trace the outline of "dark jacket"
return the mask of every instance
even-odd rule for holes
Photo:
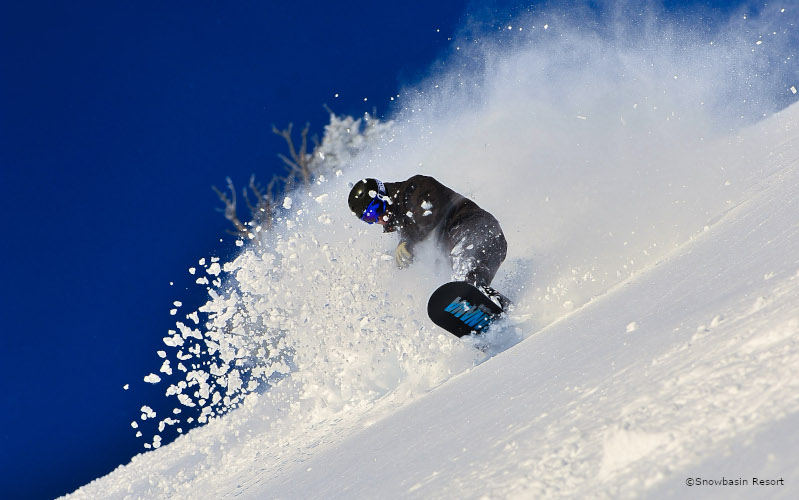
[[[481,208],[475,203],[442,184],[432,177],[421,175],[416,175],[403,182],[385,182],[386,193],[391,199],[387,211],[388,219],[383,232],[399,231],[401,241],[405,241],[409,251],[416,245],[432,235],[449,253],[457,242],[451,237],[459,225],[474,217],[489,218],[496,222],[492,215]]]
[[[385,183],[386,193],[390,198],[387,212],[388,218],[383,232],[399,231],[401,241],[406,243],[407,250],[413,254],[413,246],[432,236],[439,247],[447,252],[452,266],[452,281],[463,281],[480,286],[489,286],[507,254],[507,243],[498,221],[488,212],[482,209],[475,203],[428,176],[416,175],[403,182]]]

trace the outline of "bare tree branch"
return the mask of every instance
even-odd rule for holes
[[[283,131],[272,125],[272,132],[284,138],[288,147],[288,155],[278,154],[285,170],[285,176],[274,175],[266,188],[256,181],[254,174],[250,178],[248,186],[242,189],[244,200],[252,216],[249,222],[243,223],[237,213],[236,191],[231,179],[227,177],[227,185],[230,195],[214,186],[212,188],[224,204],[223,208],[218,209],[236,228],[226,232],[240,238],[250,238],[254,236],[253,229],[260,226],[269,229],[273,228],[277,197],[292,191],[298,182],[302,182],[305,187],[310,186],[315,177],[311,166],[316,152],[321,146],[321,142],[316,136],[312,137],[313,151],[308,152],[308,136],[311,124],[307,123],[300,134],[299,148],[296,146],[293,137],[293,124],[289,123]],[[324,104],[325,108],[332,116],[334,111]]]
[[[242,234],[241,232],[228,229],[224,231],[228,234],[229,234],[238,238],[246,238],[246,237],[248,233]]]
[[[284,162],[285,166],[284,166],[289,172],[298,173],[302,170],[302,167],[282,154],[276,155]]]
[[[295,147],[292,137],[293,124],[291,122],[285,130],[279,130],[273,125],[273,133],[279,135],[285,139],[289,149],[290,159],[281,154],[277,156],[289,167],[291,175],[301,178],[306,186],[310,185],[311,180],[310,161],[312,157],[307,152],[307,138],[310,125],[308,122],[301,133],[301,143],[299,152]]]
[[[249,188],[256,197],[256,204],[250,202],[246,187],[243,191],[246,203],[251,212],[253,221],[258,225],[266,225],[267,229],[271,229],[272,223],[272,214],[274,186],[278,179],[275,175],[272,179],[265,190],[261,184],[256,182],[254,173],[250,179]]]
[[[213,189],[225,205],[224,209],[216,209],[225,214],[225,218],[233,223],[237,230],[236,236],[246,236],[249,232],[244,224],[238,218],[236,210],[236,192],[232,181],[230,177],[227,177],[227,183],[232,195],[232,199],[215,186],[212,186]]]

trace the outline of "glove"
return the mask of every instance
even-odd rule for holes
[[[402,269],[405,268],[411,264],[413,259],[412,255],[407,248],[406,242],[402,241],[397,247],[395,251],[395,262],[398,268]]]

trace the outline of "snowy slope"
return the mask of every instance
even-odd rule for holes
[[[678,499],[691,495],[750,498],[763,495],[793,498],[799,490],[799,462],[795,455],[799,408],[799,152],[792,147],[797,139],[799,109],[794,109],[788,144],[773,151],[782,166],[746,200],[702,234],[661,262],[504,353],[459,376],[432,393],[273,480],[259,484],[257,471],[252,478],[251,494],[284,498],[402,496],[468,498],[481,496],[535,498],[552,495],[580,498],[637,496],[656,486]],[[698,476],[709,479],[784,478],[786,486],[690,491],[683,479]]]
[[[512,348],[463,373],[424,396],[394,411],[391,399],[326,420],[308,422],[284,435],[269,429],[256,434],[252,423],[258,404],[214,422],[78,491],[73,497],[126,496],[301,498],[399,496],[452,498],[569,496],[631,497],[654,491],[658,496],[749,497],[756,496],[794,497],[799,483],[795,425],[799,422],[799,342],[799,153],[794,146],[799,136],[799,108],[794,107],[767,124],[776,143],[763,160],[774,172],[753,187],[746,199],[671,255]],[[784,478],[786,486],[725,488],[684,486],[685,477],[719,478]],[[240,430],[247,439],[234,439]],[[765,126],[749,132],[763,133]]]
[[[209,303],[169,331],[159,378],[176,409],[168,417],[144,408],[135,430],[160,419],[160,428],[182,425],[183,414],[202,407],[201,426],[160,448],[160,436],[143,434],[147,446],[156,448],[74,493],[71,497],[274,498],[378,497],[574,497],[795,496],[799,482],[795,426],[799,421],[799,348],[795,339],[799,324],[799,107],[793,106],[760,122],[773,105],[757,95],[775,86],[792,96],[784,79],[797,77],[777,20],[793,20],[778,9],[762,23],[735,34],[767,33],[767,45],[720,32],[714,44],[671,35],[672,26],[606,35],[530,17],[513,22],[527,31],[494,36],[471,45],[460,39],[448,69],[406,92],[405,106],[356,149],[330,147],[329,173],[309,190],[295,192],[284,202],[278,227],[249,243],[232,263],[204,262],[197,281],[209,286]],[[415,265],[401,273],[391,263],[395,239],[354,220],[344,204],[349,182],[370,174],[394,181],[421,171],[433,175],[496,214],[509,240],[509,254],[494,283],[519,306],[505,324],[491,332],[484,352],[435,328],[422,313],[429,293],[449,276],[434,248],[420,248]],[[685,477],[722,478],[784,478],[786,487],[686,487]],[[766,73],[764,60],[779,64]],[[342,131],[329,128],[326,141]]]

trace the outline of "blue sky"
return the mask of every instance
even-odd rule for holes
[[[4,212],[2,317],[4,361],[0,373],[3,412],[0,418],[0,491],[12,498],[49,497],[67,493],[123,463],[144,448],[130,427],[141,406],[157,399],[164,391],[144,384],[141,377],[161,366],[156,351],[176,319],[168,313],[176,299],[190,312],[203,302],[203,290],[187,272],[201,257],[227,257],[236,252],[210,185],[222,186],[228,174],[242,186],[253,172],[266,182],[281,165],[275,154],[284,153],[284,141],[271,133],[271,126],[311,124],[311,132],[320,135],[327,118],[324,103],[340,114],[389,113],[390,96],[422,77],[433,62],[449,50],[448,37],[465,22],[466,0],[441,2],[334,2],[311,6],[298,2],[5,2],[0,9],[0,180]],[[507,10],[509,3],[491,2],[489,10]],[[684,2],[666,2],[672,8]]]

